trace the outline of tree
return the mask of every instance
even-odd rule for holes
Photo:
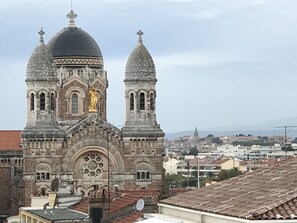
[[[296,150],[291,147],[293,146],[288,145],[284,145],[281,149],[281,150],[286,152],[289,151],[294,151]]]
[[[183,151],[182,154],[183,156],[188,155],[192,155],[197,156],[198,152],[198,150],[196,146],[192,147],[191,147],[189,151]]]
[[[237,168],[239,167],[236,167],[232,168],[230,171],[229,169],[229,174],[230,178],[235,177],[243,173]]]
[[[187,178],[182,176],[183,175],[175,174],[167,174],[165,177],[165,179],[167,184],[172,186],[175,187],[180,187],[186,185],[185,181],[186,182],[187,182]]]
[[[216,177],[214,173],[215,172],[208,172],[207,175],[206,181],[210,183],[214,180],[213,179],[217,178]]]
[[[197,156],[198,152],[198,150],[196,146],[195,147],[191,147],[190,151],[189,151],[188,155],[192,155]]]
[[[214,137],[213,139],[212,137],[212,141],[211,139],[212,143],[220,144],[219,145],[223,144],[223,141],[218,137]]]
[[[242,174],[242,172],[236,167],[233,168],[229,170],[222,169],[218,175],[218,179],[219,181],[231,178]]]
[[[208,133],[207,138],[211,138],[215,136],[211,134],[209,134]]]
[[[227,170],[223,169],[219,172],[218,177],[218,179],[219,181],[224,180],[229,178],[229,174]]]

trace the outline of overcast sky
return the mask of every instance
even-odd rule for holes
[[[122,126],[125,118],[124,91],[124,74],[126,61],[137,42],[136,32],[140,29],[144,32],[143,41],[153,57],[157,70],[157,120],[166,133],[186,130],[212,128],[219,126],[253,125],[270,120],[297,117],[297,0],[119,0],[73,0],[73,9],[77,13],[76,24],[90,34],[97,42],[103,54],[105,69],[108,73],[109,84],[108,93],[108,121],[116,126]],[[1,79],[0,83],[1,101],[0,129],[23,129],[26,121],[25,75],[27,62],[38,41],[37,33],[42,26],[46,33],[44,37],[46,42],[57,32],[68,24],[67,14],[70,10],[70,0],[0,0],[0,53]]]

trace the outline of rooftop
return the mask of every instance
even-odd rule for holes
[[[288,219],[297,218],[297,158],[291,158],[272,165],[257,169],[256,171],[247,173],[203,188],[188,192],[160,201],[159,203],[200,211],[235,217],[252,220],[263,219]]]
[[[21,130],[0,130],[0,151],[3,150],[21,150],[21,137],[20,139]]]
[[[48,220],[52,222],[69,220],[74,221],[81,221],[88,220],[88,215],[77,211],[66,208],[60,209],[59,208],[53,209],[48,208],[46,211],[42,209],[35,209],[31,208],[33,209],[23,209],[26,211],[42,218]]]

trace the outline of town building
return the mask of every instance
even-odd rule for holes
[[[23,185],[22,171],[23,161],[23,156],[21,148],[21,141],[20,137],[21,131],[19,130],[0,130],[0,171],[1,175],[0,186],[0,196],[1,200],[0,205],[0,222],[4,221],[8,216],[18,214],[18,207],[23,205],[23,194],[24,196]]]

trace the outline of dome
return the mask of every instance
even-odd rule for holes
[[[68,27],[65,28],[60,31],[49,41],[47,45],[51,54],[54,58],[55,63],[57,67],[66,66],[74,67],[72,66],[81,67],[87,66],[96,67],[103,67],[103,63],[102,54],[100,49],[95,40],[86,32],[80,28],[77,27],[74,20],[77,16],[72,9],[66,16],[70,19]]]
[[[152,58],[150,54],[146,48],[143,44],[141,35],[144,34],[140,31],[138,32],[139,38],[138,43],[130,55],[127,62],[125,72],[125,80],[133,80],[138,79],[136,80],[145,79],[143,80],[150,79],[156,79],[156,72],[154,63]]]
[[[56,80],[56,77],[54,67],[54,60],[45,44],[44,45],[43,38],[44,33],[42,29],[39,33],[40,35],[40,40],[39,44],[35,49],[30,57],[29,61],[28,61],[26,74],[27,78],[26,80],[28,81],[45,80],[47,81],[53,79],[51,80]]]
[[[102,54],[95,40],[86,32],[80,28],[74,27],[66,27],[59,32],[49,41],[47,45],[53,57],[97,57],[102,58]]]

